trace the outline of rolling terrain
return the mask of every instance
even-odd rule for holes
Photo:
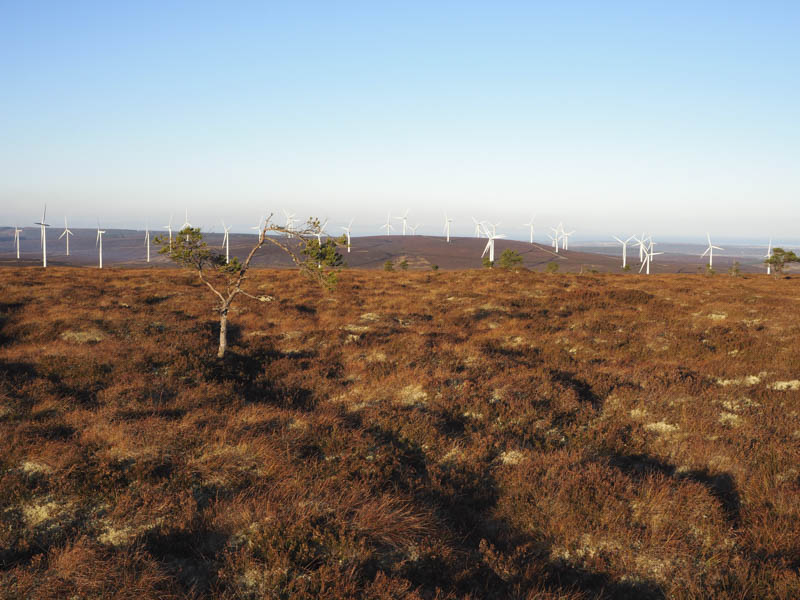
[[[494,270],[402,272],[343,270],[333,292],[325,292],[289,269],[254,269],[248,290],[275,297],[265,304],[242,298],[229,318],[230,346],[224,361],[215,359],[217,324],[208,293],[189,273],[168,269],[52,269],[0,268],[0,598],[565,598],[795,598],[800,596],[800,279],[747,276],[556,274]],[[473,260],[480,240],[457,240],[446,265],[427,240],[405,239],[404,244],[430,244],[422,257],[443,267]],[[371,237],[365,254],[378,268],[399,242]],[[552,260],[540,247],[525,256],[529,266]]]
[[[429,269],[435,266],[444,270],[482,269],[481,255],[486,244],[486,238],[454,237],[449,245],[441,236],[409,236],[393,235],[354,237],[350,254],[342,250],[346,263],[350,268],[367,269],[382,269],[387,259],[396,263],[406,259],[410,270]],[[514,250],[522,256],[524,267],[541,272],[552,262],[558,263],[559,271],[573,272],[590,271],[621,273],[621,249],[610,254],[608,249],[590,248],[583,250],[578,246],[568,251],[561,250],[556,254],[549,245],[502,239],[496,240],[496,260],[505,249]],[[48,232],[48,264],[62,266],[97,266],[98,254],[95,245],[95,230],[75,228],[70,244],[70,257],[65,257],[65,242],[57,240],[59,230]],[[147,267],[143,232],[128,230],[108,230],[104,237],[104,267]],[[21,260],[17,262],[13,249],[13,230],[6,229],[0,236],[0,266],[41,265],[39,229],[27,228],[23,234]],[[655,257],[651,267],[651,273],[697,273],[704,271],[706,260],[694,254],[671,252]],[[742,272],[762,273],[764,269],[760,259],[731,253],[715,255],[715,268],[721,272],[727,271],[735,261],[739,261]],[[255,258],[254,265],[261,267],[293,267],[291,260],[277,247],[267,244]],[[244,258],[255,243],[255,235],[231,234],[230,253]],[[157,253],[158,247],[152,246],[150,267],[172,267],[172,263]],[[640,266],[637,249],[629,245],[630,274],[636,274]],[[222,234],[206,233],[205,238],[210,246],[220,248],[222,240]]]

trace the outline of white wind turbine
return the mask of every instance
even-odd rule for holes
[[[282,211],[284,214],[286,219],[285,228],[288,230],[292,230],[295,222],[296,221],[294,213],[290,213],[284,209]],[[291,235],[287,230],[287,236],[291,236]]]
[[[186,211],[186,215],[183,221],[183,225],[181,225],[181,229],[186,229],[187,227],[191,227],[192,225],[189,221],[189,210],[187,207]],[[186,240],[188,243],[189,239],[189,235],[187,232],[186,236]]]
[[[66,256],[70,256],[69,249],[69,236],[73,235],[72,231],[68,229],[66,215],[64,219],[65,223],[65,227],[64,230],[58,239],[60,239],[66,236]]]
[[[622,255],[623,264],[622,262],[622,268],[625,269],[627,265],[626,258],[627,244],[633,239],[635,239],[635,236],[631,236],[625,240],[623,240],[615,236],[611,236],[621,244],[623,248]]]
[[[559,251],[559,244],[561,235],[560,231],[562,230],[561,225],[557,228],[549,228],[554,232],[552,236],[548,235],[552,242],[552,246],[553,246],[556,253],[560,252]]]
[[[386,235],[388,236],[390,232],[390,230],[393,230],[393,226],[391,224],[391,217],[390,213],[387,213],[387,220],[385,224],[381,226],[381,229],[385,228],[386,230]]]
[[[450,224],[452,223],[452,219],[447,218],[447,213],[444,213],[445,218],[445,222],[443,232],[446,236],[446,240],[448,244],[450,241]]]
[[[99,250],[99,268],[101,269],[103,268],[102,245],[102,237],[105,231],[100,229],[98,221],[96,242],[96,246]]]
[[[149,225],[150,224],[146,225],[146,229],[144,241],[144,244],[146,248],[146,259],[147,263],[150,263],[150,238]]]
[[[646,269],[646,274],[649,275],[650,273],[650,264],[652,260],[655,255],[663,254],[663,252],[659,252],[657,253],[653,252],[654,244],[651,238],[648,248],[645,249],[644,254],[644,259],[640,268],[639,273],[641,273],[643,269]]]
[[[323,234],[327,235],[324,230],[328,223],[328,222],[327,218],[325,221],[318,229],[314,234],[317,238],[319,246],[321,247],[322,243],[321,242],[321,238]]]
[[[20,234],[24,231],[15,225],[14,230],[14,242],[16,249],[16,257],[19,261],[20,257]]]
[[[764,257],[766,259],[770,259],[772,256],[772,249],[771,240],[770,238],[767,253]],[[766,264],[767,272],[768,275],[771,274],[771,264],[767,262]],[[19,254],[18,257],[19,259]]]
[[[474,237],[479,238],[481,237],[482,231],[482,223],[478,221],[475,217],[471,217],[475,225],[474,236]]]
[[[644,254],[647,247],[646,245],[649,237],[644,234],[646,233],[642,233],[641,238],[634,237],[638,245],[639,249],[639,259],[641,263],[644,259]],[[652,240],[651,236],[650,238],[651,242]]]
[[[264,216],[261,216],[258,221],[257,226],[251,227],[251,229],[255,230],[259,236],[259,240],[261,240],[261,236],[263,235],[262,224],[262,220],[264,220]]]
[[[47,267],[46,237],[46,227],[51,226],[45,222],[46,212],[46,203],[44,206],[42,220],[34,224],[40,225],[41,231],[40,235],[41,235],[40,243],[42,250],[43,264],[43,268]]]
[[[713,266],[713,249],[721,250],[725,250],[723,248],[716,246],[712,245],[710,235],[707,231],[708,247],[705,251],[700,257],[704,257],[707,253],[709,256],[709,261],[708,265],[711,269]]]
[[[402,235],[404,236],[406,235],[407,225],[407,218],[409,210],[406,210],[406,211],[403,216],[398,216],[394,217],[395,219],[403,221],[402,222]]]
[[[221,247],[224,247],[226,252],[226,264],[229,264],[229,233],[230,227],[226,227],[224,221],[222,221],[222,226],[224,231],[224,235],[223,240]]]
[[[171,250],[172,248],[172,225],[173,215],[170,215],[170,217],[168,225],[164,226],[163,228],[168,230],[169,236],[169,246]]]
[[[529,222],[522,225],[525,227],[529,227],[530,235],[530,244],[533,244],[534,232],[534,224],[535,216],[536,215],[532,216]]]
[[[563,243],[562,247],[564,250],[568,250],[568,246],[569,236],[573,235],[575,232],[574,230],[569,232],[564,232],[562,227],[562,237]]]
[[[494,243],[496,239],[505,238],[505,235],[499,235],[495,233],[490,234],[488,230],[486,230],[486,234],[488,238],[487,244],[481,256],[482,259],[485,256],[488,250],[489,255],[489,259],[490,263],[494,264],[494,253],[495,247]]]
[[[414,226],[409,225],[408,227],[411,231],[411,235],[414,236],[416,235],[416,231],[420,225],[421,224],[418,224]]]
[[[353,219],[351,219],[351,220],[347,227],[342,227],[342,228],[345,232],[346,237],[347,241],[347,252],[350,253],[351,245],[351,229],[353,221]]]

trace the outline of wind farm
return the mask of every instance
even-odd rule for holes
[[[456,3],[397,3],[5,3],[0,14],[0,511],[0,600],[114,599],[119,600],[792,600],[800,597],[800,141],[798,127],[800,3],[468,2]]]

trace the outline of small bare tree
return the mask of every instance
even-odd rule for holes
[[[273,300],[268,296],[254,296],[243,289],[252,260],[258,251],[267,243],[277,246],[287,254],[302,272],[330,290],[336,283],[336,268],[343,264],[336,247],[344,243],[344,239],[328,239],[321,243],[317,235],[321,230],[319,219],[309,219],[303,227],[298,229],[285,227],[273,223],[270,215],[259,233],[258,240],[242,263],[236,256],[227,263],[224,253],[208,247],[199,228],[186,227],[171,241],[164,236],[155,237],[154,244],[162,246],[158,253],[164,254],[182,267],[195,271],[199,279],[216,297],[215,311],[219,313],[220,327],[218,357],[223,358],[227,348],[227,324],[228,314],[235,299],[241,295],[263,302]],[[270,234],[285,234],[288,238],[277,238]]]

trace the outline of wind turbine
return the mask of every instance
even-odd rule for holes
[[[351,220],[347,227],[342,227],[342,228],[345,232],[346,237],[347,241],[347,252],[350,253],[351,243],[351,227],[353,222],[352,218]]]
[[[20,229],[15,225],[14,230],[14,243],[16,247],[16,257],[19,261],[20,255],[20,234],[24,230]]]
[[[481,237],[482,229],[482,223],[478,221],[475,217],[471,217],[475,225],[474,236],[474,237],[478,238]]]
[[[170,219],[168,225],[164,226],[163,228],[167,229],[169,233],[169,246],[171,250],[172,248],[172,225],[173,215],[170,215]]]
[[[224,231],[224,235],[223,240],[221,247],[224,247],[226,251],[226,264],[229,264],[229,233],[230,227],[226,227],[224,221],[222,221],[222,226]]]
[[[416,235],[416,231],[420,225],[421,224],[418,224],[414,226],[408,225],[410,226],[408,226],[412,233],[411,232],[412,237]]]
[[[772,256],[772,251],[771,240],[770,238],[767,253],[764,258],[769,260]],[[771,263],[766,263],[767,270],[767,274],[770,275],[771,273]],[[19,254],[18,257],[19,259]]]
[[[712,245],[711,238],[710,240],[710,235],[707,231],[708,247],[705,251],[700,257],[704,257],[707,253],[709,256],[709,262],[708,264],[709,268],[713,268],[713,249],[721,250],[725,250],[723,248]]]
[[[47,267],[46,239],[46,227],[51,226],[45,222],[46,210],[46,203],[44,206],[42,220],[34,224],[40,225],[41,232],[41,236],[40,243],[42,250],[43,264],[43,268]]]
[[[488,250],[489,254],[489,259],[490,263],[494,264],[494,243],[495,239],[505,238],[505,235],[498,235],[495,233],[489,234],[488,229],[486,232],[489,239],[485,248],[481,256],[482,259],[486,254]]]
[[[445,222],[443,232],[446,236],[446,240],[448,244],[450,241],[450,224],[452,223],[452,219],[447,218],[447,213],[444,213],[445,218]]]
[[[144,244],[146,248],[147,263],[150,263],[150,238],[149,225],[146,225],[146,231],[144,240]]]
[[[391,217],[390,213],[387,213],[387,220],[385,224],[381,226],[381,229],[385,228],[386,230],[386,234],[388,237],[390,230],[393,230],[393,228],[390,221],[392,217]]]
[[[559,243],[561,235],[560,233],[561,225],[557,228],[549,228],[554,232],[554,236],[547,236],[551,239],[555,252],[558,253],[559,251]]]
[[[534,230],[534,224],[535,216],[536,215],[532,216],[529,222],[524,224],[522,225],[530,228],[530,244],[533,244]]]
[[[644,252],[644,260],[640,268],[639,273],[641,273],[642,269],[646,268],[646,274],[649,275],[650,273],[650,264],[654,255],[664,254],[661,252],[656,253],[652,251],[655,244],[654,244],[651,238],[648,248]]]
[[[617,241],[622,244],[623,248],[622,258],[623,260],[622,268],[625,269],[627,265],[626,258],[627,243],[636,238],[635,236],[631,236],[624,241],[616,236],[612,236]]]
[[[317,238],[319,246],[321,247],[321,238],[324,232],[324,230],[328,223],[328,222],[327,218],[325,221],[318,229],[314,234]]]
[[[407,223],[407,217],[409,210],[406,210],[406,211],[403,216],[398,216],[394,217],[395,219],[403,221],[402,222],[402,235],[404,236],[406,235]]]
[[[96,246],[99,250],[99,268],[101,269],[103,268],[102,247],[102,237],[105,231],[100,229],[98,221],[96,242]]]
[[[250,229],[254,229],[258,235],[258,240],[261,241],[261,236],[264,235],[264,231],[261,227],[261,223],[264,219],[264,217],[258,217],[258,223],[255,227],[251,227]],[[263,224],[266,225],[266,223]]]
[[[568,250],[568,244],[569,236],[574,234],[575,232],[574,230],[569,232],[564,232],[562,227],[562,236],[563,244],[562,246],[564,250]]]
[[[181,227],[182,230],[186,228],[191,228],[192,226],[188,221],[188,208],[186,208],[185,211],[185,221],[183,225]],[[189,239],[188,233],[186,236],[186,240],[188,243]]]
[[[293,213],[289,213],[287,210],[283,209],[282,211],[286,217],[286,221],[285,228],[288,230],[292,230],[295,221],[296,221],[294,217],[297,216]],[[287,236],[291,237],[291,233],[287,232]]]
[[[57,238],[60,240],[61,238],[66,236],[66,256],[70,256],[69,249],[69,236],[73,235],[72,231],[68,229],[66,215],[64,219],[65,223],[65,228],[61,235]]]
[[[642,233],[641,238],[634,238],[638,244],[639,248],[639,259],[641,263],[644,259],[644,254],[646,250],[646,246],[648,239],[652,242],[652,237],[648,236],[644,233]]]

